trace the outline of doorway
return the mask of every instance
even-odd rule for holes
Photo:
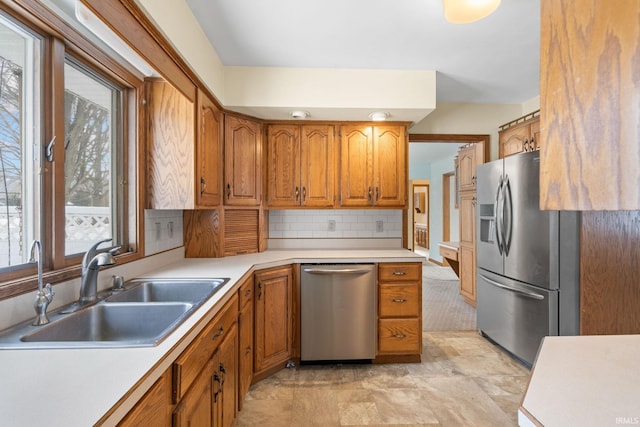
[[[413,232],[412,247],[414,251],[428,259],[430,246],[429,239],[430,228],[429,225],[429,218],[430,202],[429,204],[430,185],[428,180],[413,180],[411,183],[411,193],[413,196],[413,207],[412,211],[413,217]]]
[[[414,167],[414,155],[409,155],[409,176],[410,182],[429,177],[434,177],[430,180],[429,209],[429,245],[430,251],[428,260],[437,264],[442,264],[442,259],[439,254],[437,242],[443,241],[442,223],[443,219],[441,215],[444,195],[441,182],[443,173],[454,171],[453,162],[447,163],[446,168],[442,167],[441,172],[435,169],[423,175],[416,172],[420,167]],[[409,148],[423,145],[440,146],[452,145],[456,147],[470,143],[477,143],[482,145],[485,154],[485,158],[489,158],[489,147],[490,135],[458,134],[409,134]],[[414,199],[410,196],[408,209],[404,211],[403,220],[403,243],[405,248],[415,251],[414,220]],[[450,181],[450,187],[455,194],[455,184]],[[456,198],[449,195],[450,200]],[[412,190],[411,184],[408,190]],[[452,238],[450,234],[449,241]]]

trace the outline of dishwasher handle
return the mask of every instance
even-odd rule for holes
[[[304,268],[303,271],[307,273],[314,274],[328,275],[331,274],[362,274],[372,272],[373,270],[369,268],[341,268],[331,269],[309,268]]]

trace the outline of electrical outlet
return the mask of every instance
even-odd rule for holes
[[[336,221],[334,220],[328,220],[328,231],[331,232],[335,232],[336,230]]]
[[[168,231],[168,238],[170,239],[174,238],[173,237],[174,226],[173,221],[169,221],[167,225]]]
[[[155,240],[158,241],[161,239],[161,224],[160,222],[156,222],[155,225]]]
[[[382,220],[378,220],[377,222],[376,220],[376,232],[383,232],[384,230],[384,222]]]

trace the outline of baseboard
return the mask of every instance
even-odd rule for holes
[[[440,266],[443,266],[443,263],[439,261],[432,259],[434,258],[429,258],[429,262],[436,264]]]

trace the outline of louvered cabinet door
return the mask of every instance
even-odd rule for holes
[[[228,256],[251,253],[257,253],[259,249],[259,234],[260,212],[258,209],[225,209],[224,218],[224,255]]]

